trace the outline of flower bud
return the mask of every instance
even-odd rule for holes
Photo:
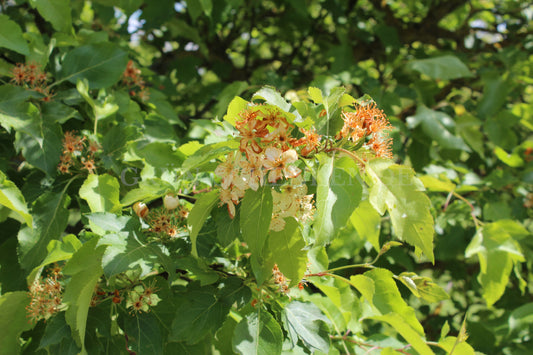
[[[168,210],[172,210],[179,206],[179,199],[178,197],[171,194],[168,194],[164,197],[163,202],[163,203],[166,209]]]
[[[133,209],[137,215],[138,216],[141,218],[144,218],[149,212],[149,210],[145,203],[141,202],[137,202],[133,205]]]

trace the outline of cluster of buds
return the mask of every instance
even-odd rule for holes
[[[354,112],[342,112],[344,123],[343,127],[336,136],[337,139],[347,139],[357,144],[361,142],[368,151],[372,152],[374,156],[392,159],[392,139],[388,137],[387,131],[392,128],[388,120],[382,110],[378,109],[373,101],[364,105],[356,105]]]
[[[127,85],[130,90],[129,92],[131,96],[137,96],[142,101],[148,100],[149,96],[149,91],[146,85],[144,80],[141,75],[141,71],[137,68],[132,60],[129,60],[126,68],[122,75],[122,80],[125,85]]]
[[[28,318],[30,318],[30,322],[36,323],[42,319],[47,320],[52,316],[61,310],[62,300],[62,286],[59,280],[61,276],[60,269],[56,268],[52,274],[43,280],[42,278],[36,279],[29,287],[29,291],[28,293],[31,298],[30,304],[26,308]]]
[[[244,195],[245,191],[249,188],[255,191],[267,181],[274,184],[280,180],[297,178],[302,172],[295,164],[299,158],[298,151],[294,148],[298,147],[302,156],[308,155],[318,147],[321,138],[314,130],[300,130],[304,136],[298,139],[291,136],[294,126],[288,123],[286,116],[282,111],[275,107],[266,105],[259,105],[247,108],[240,115],[241,119],[236,122],[236,127],[239,132],[240,142],[239,150],[228,156],[226,160],[217,166],[215,173],[222,178],[220,196],[221,204],[226,204],[231,218],[235,217],[235,207]]]
[[[45,101],[49,101],[52,95],[51,95],[49,87],[47,85],[48,77],[46,72],[42,71],[40,65],[35,63],[25,64],[18,63],[12,70],[11,73],[13,77],[11,80],[15,85],[23,87],[27,89],[36,91],[45,95],[43,99]]]
[[[94,158],[96,153],[101,149],[98,143],[89,139],[85,136],[76,135],[73,131],[67,131],[64,136],[63,141],[63,150],[58,167],[59,171],[64,174],[71,174],[71,168],[85,170],[90,174],[95,173],[96,167]]]
[[[156,289],[153,285],[149,286],[139,285],[135,286],[133,290],[129,291],[126,302],[126,308],[130,308],[132,312],[148,312],[150,309],[150,307],[156,306],[161,300],[156,293]]]
[[[279,288],[279,292],[283,293],[284,294],[288,294],[289,292],[289,286],[290,280],[286,278],[282,272],[278,268],[277,264],[275,264],[272,270],[272,271],[274,282]]]
[[[163,207],[150,210],[146,204],[142,202],[138,202],[133,205],[133,209],[137,216],[143,219],[149,226],[148,231],[153,233],[160,238],[172,238],[177,236],[179,230],[185,228],[186,220],[189,214],[189,209],[181,203],[179,198],[172,194],[167,194],[163,199]]]

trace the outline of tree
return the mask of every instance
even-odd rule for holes
[[[0,222],[3,232],[0,241],[0,353],[186,353],[368,353],[374,349],[384,353],[521,354],[530,349],[531,307],[530,299],[532,175],[531,47],[530,6],[519,1],[243,1],[118,1],[17,0],[0,2]]]

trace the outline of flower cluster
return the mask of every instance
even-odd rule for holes
[[[90,174],[95,173],[96,168],[95,159],[95,154],[99,152],[101,148],[97,142],[89,139],[85,136],[76,135],[74,131],[68,131],[64,134],[63,143],[63,150],[58,167],[59,171],[63,174],[71,174],[71,168],[85,170]]]
[[[44,101],[49,101],[52,95],[51,95],[49,87],[47,86],[48,76],[46,72],[43,72],[39,64],[34,63],[24,64],[19,63],[12,69],[11,73],[13,77],[11,80],[15,85],[24,87],[28,89],[36,91],[45,95]]]
[[[161,300],[155,292],[157,291],[153,285],[149,286],[142,285],[138,285],[133,288],[128,294],[126,302],[126,308],[130,308],[134,312],[148,312],[150,309],[150,307],[156,306]]]
[[[289,286],[290,280],[286,278],[282,272],[281,272],[278,267],[276,263],[272,269],[273,279],[274,279],[274,283],[279,286],[279,290],[281,293],[288,294],[289,292]]]
[[[272,189],[273,203],[273,213],[270,226],[270,230],[277,231],[283,230],[285,226],[285,217],[293,217],[300,222],[305,223],[305,222],[313,219],[314,207],[312,202],[313,194],[307,195],[307,185],[303,184],[303,179],[301,177],[293,179],[288,185],[281,186],[280,193]]]
[[[42,278],[36,279],[29,287],[29,295],[31,298],[30,304],[26,308],[30,322],[35,323],[42,319],[46,320],[61,310],[62,300],[62,286],[59,280],[61,276],[60,268],[55,268],[53,274],[43,280]]]
[[[295,165],[299,157],[296,147],[300,147],[300,154],[304,156],[310,154],[318,145],[321,137],[313,130],[301,130],[304,137],[297,139],[291,136],[294,126],[288,123],[286,115],[277,108],[268,105],[247,107],[240,115],[240,119],[236,123],[236,127],[239,132],[240,144],[239,150],[230,155],[215,169],[215,173],[222,178],[220,196],[221,204],[226,204],[230,215],[233,219],[235,212],[235,207],[244,195],[245,191],[249,188],[255,191],[267,181],[272,184],[284,179],[293,179],[301,175],[301,169]]]
[[[146,85],[144,80],[141,75],[141,71],[137,68],[131,59],[127,64],[126,68],[122,75],[122,79],[123,83],[129,87],[131,96],[136,96],[143,101],[148,100],[149,96],[149,91]]]
[[[138,202],[133,205],[133,211],[149,225],[148,231],[154,234],[157,238],[162,239],[173,238],[177,236],[180,230],[185,230],[186,220],[189,214],[189,210],[185,205],[180,202],[180,199],[172,194],[167,194],[163,199],[163,207],[157,208],[151,210],[142,202]]]
[[[344,123],[343,127],[337,135],[337,139],[345,138],[357,143],[362,141],[366,149],[373,152],[377,157],[392,158],[392,140],[385,131],[389,130],[392,128],[382,110],[378,109],[373,101],[364,105],[356,105],[354,112],[342,112]]]

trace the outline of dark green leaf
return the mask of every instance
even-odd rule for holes
[[[283,338],[283,334],[279,325],[269,312],[259,308],[257,311],[250,314],[245,318],[236,326],[233,338],[233,348],[235,352],[245,355],[251,354],[262,355],[272,355],[281,354]]]
[[[246,242],[252,254],[258,257],[262,255],[262,251],[266,241],[272,216],[273,204],[272,195],[270,186],[266,185],[261,187],[256,191],[249,189],[245,192],[240,211],[240,221],[243,241]]]
[[[163,346],[161,334],[156,318],[153,313],[141,313],[135,316],[130,316],[125,319],[125,332],[128,336],[128,344],[132,350],[139,354],[162,354]]]
[[[0,14],[0,47],[6,48],[14,51],[19,53],[23,55],[29,55],[29,49],[27,43],[23,37],[22,31],[17,23],[9,19],[8,15]]]
[[[317,349],[325,353],[329,353],[329,347],[330,343],[327,328],[323,327],[324,323],[330,323],[329,319],[322,313],[318,307],[311,303],[305,303],[297,301],[292,301],[284,308],[284,322],[290,336],[294,339],[300,338],[309,349]]]
[[[196,242],[197,237],[204,224],[206,220],[209,216],[213,207],[215,206],[219,199],[219,190],[214,190],[200,196],[196,201],[191,211],[187,220],[187,224],[190,231],[190,238],[192,245],[192,255],[198,257]]]
[[[452,55],[448,55],[426,59],[414,60],[410,61],[406,66],[412,70],[415,70],[434,79],[449,80],[464,77],[470,77],[473,75],[465,64],[456,57]]]
[[[31,6],[37,9],[42,17],[46,20],[50,22],[57,31],[69,32],[71,28],[71,11],[72,9],[69,0],[29,0]]]

